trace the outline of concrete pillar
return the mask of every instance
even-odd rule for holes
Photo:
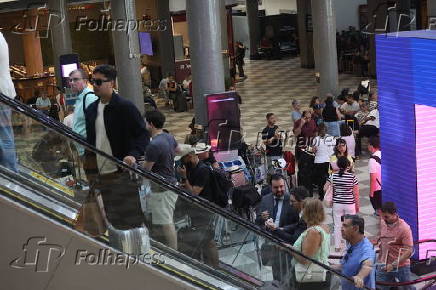
[[[314,48],[313,41],[314,43],[313,31],[311,5],[311,1],[303,0],[297,0],[297,7],[298,15],[297,13],[298,31],[299,43],[300,53],[300,57],[301,67],[306,68],[314,68]]]
[[[250,59],[258,59],[259,57],[258,53],[258,49],[260,41],[260,27],[258,13],[258,0],[246,0],[246,11],[248,22],[249,33],[250,41]]]
[[[225,89],[227,89],[231,84],[230,67],[229,46],[228,23],[226,4],[225,1],[220,1],[220,5],[221,25],[221,44],[222,50],[223,66],[225,85]],[[233,26],[231,26],[231,29],[233,29]]]
[[[140,58],[138,32],[137,29],[132,30],[133,24],[131,24],[129,29],[127,31],[116,29],[112,32],[116,68],[118,72],[118,88],[120,95],[132,101],[137,107],[142,114],[144,111],[144,106],[142,84],[140,69]],[[124,21],[125,25],[129,23],[136,23],[135,0],[111,0],[111,10],[112,20],[117,22]]]
[[[169,0],[156,0],[157,16],[158,20],[166,23],[166,30],[159,31],[158,35],[160,51],[160,57],[161,69],[163,76],[170,74],[175,75],[175,64],[174,41],[173,37],[172,24],[170,15],[169,4]]]
[[[205,98],[205,94],[217,93],[225,91],[224,72],[221,39],[222,28],[221,21],[221,0],[187,0],[187,16],[190,40],[191,67],[192,73],[194,102],[196,123],[207,127],[207,115]]]
[[[25,32],[22,36],[24,53],[24,60],[26,68],[26,75],[30,77],[34,75],[43,73],[43,62],[41,46],[40,40],[39,36],[38,31]]]
[[[334,7],[334,0],[312,0],[312,16],[314,31],[314,43],[315,41],[315,36],[318,40],[318,44],[315,47],[315,58],[316,66],[319,72],[320,76],[319,96],[323,98],[326,94],[331,93],[335,95],[339,93],[337,53],[336,42],[336,21]]]
[[[49,0],[50,16],[50,25],[51,39],[53,51],[53,56],[55,68],[55,73],[57,85],[60,87],[62,86],[62,79],[59,58],[61,55],[68,54],[72,54],[72,47],[70,29],[68,15],[67,0]]]

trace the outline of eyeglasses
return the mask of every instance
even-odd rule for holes
[[[111,82],[111,80],[94,79],[90,79],[90,83],[93,85],[101,86],[104,82]]]
[[[83,79],[84,78],[69,78],[69,82],[76,82]]]

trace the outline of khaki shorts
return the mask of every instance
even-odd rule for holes
[[[178,196],[174,193],[170,191],[163,191],[159,192],[152,192],[150,195],[148,200],[147,211],[151,212],[152,218],[152,225],[166,225],[174,223],[173,217],[176,203]]]

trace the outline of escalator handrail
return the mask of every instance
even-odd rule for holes
[[[398,287],[404,286],[408,286],[428,281],[435,280],[436,282],[436,275],[431,275],[422,277],[419,278],[411,281],[401,282],[388,282],[376,281],[376,284],[381,286]],[[414,246],[421,244],[428,243],[436,243],[436,239],[426,239],[422,240],[419,240],[414,242]],[[331,255],[330,254],[329,259],[334,259],[339,260],[343,258],[343,256],[341,255]]]
[[[21,113],[35,120],[59,134],[65,136],[86,148],[87,150],[102,156],[120,167],[150,180],[158,185],[184,197],[186,201],[196,205],[231,220],[236,223],[241,225],[247,229],[275,243],[277,247],[289,254],[295,254],[349,281],[354,284],[354,280],[329,266],[315,260],[294,249],[287,246],[286,242],[267,231],[249,221],[242,218],[234,213],[198,196],[193,195],[187,191],[166,181],[163,177],[139,167],[132,167],[112,156],[88,144],[82,136],[74,132],[68,127],[61,123],[53,119],[47,115],[20,102],[10,98],[0,93],[0,102],[8,106],[12,109]],[[371,288],[365,286],[363,289],[371,290]]]

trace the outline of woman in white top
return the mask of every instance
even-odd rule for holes
[[[321,123],[318,127],[318,136],[313,139],[312,143],[315,154],[313,174],[313,182],[317,185],[319,198],[322,201],[324,197],[324,185],[329,174],[330,157],[334,152],[336,142],[335,137],[326,134],[326,127],[324,123]]]
[[[345,140],[347,145],[348,153],[354,160],[355,157],[355,144],[356,144],[354,136],[351,128],[348,124],[344,123],[343,122],[340,126],[340,130],[341,138]]]
[[[341,216],[348,214],[355,214],[358,209],[358,204],[359,190],[357,177],[353,173],[349,172],[350,161],[344,156],[338,158],[337,164],[339,168],[339,172],[333,173],[330,178],[330,182],[332,182],[333,188],[333,210],[334,232],[334,241],[335,251],[338,252],[341,250],[341,244],[342,240],[341,233]]]
[[[379,133],[380,124],[379,123],[379,112],[377,108],[373,110],[372,109],[368,115],[362,122],[362,126],[360,127],[359,134],[357,140],[357,151],[361,153],[361,140],[364,136],[369,138],[373,136],[377,136]]]

